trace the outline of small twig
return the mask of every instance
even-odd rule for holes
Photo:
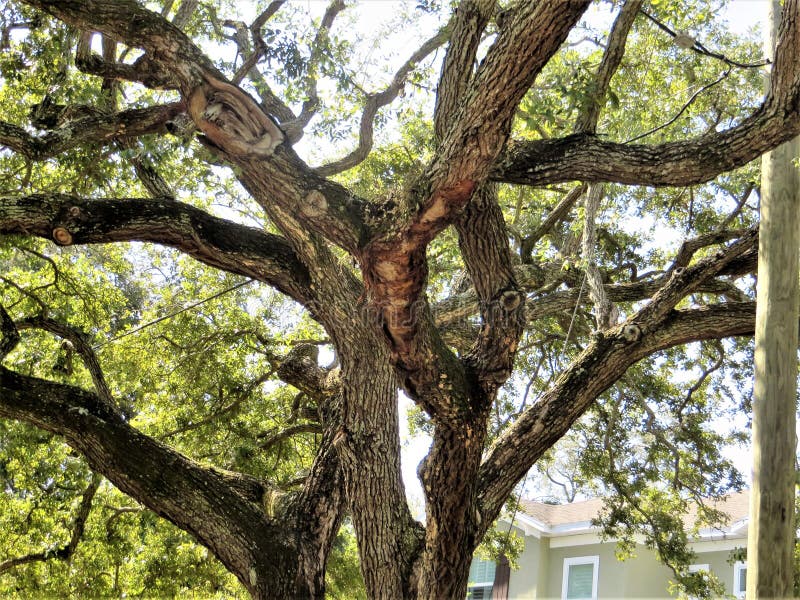
[[[715,230],[715,232],[723,232],[729,224],[740,214],[755,186],[753,183],[749,183],[745,188],[733,211],[723,220]]]
[[[172,430],[164,434],[160,439],[167,439],[174,436],[194,430],[213,422],[219,418],[236,410],[245,400],[249,398],[256,387],[270,379],[275,372],[274,368],[267,373],[260,376],[250,383],[246,389],[237,394],[235,398],[231,403],[199,420],[182,427]]]
[[[255,280],[250,279],[220,291],[212,295],[190,304],[178,310],[153,320],[133,329],[93,346],[95,350],[121,339],[139,332],[148,327],[169,319],[228,293],[254,282]]]
[[[323,432],[323,426],[317,423],[300,423],[288,427],[276,433],[272,434],[266,432],[257,435],[259,439],[267,438],[258,445],[263,450],[267,450],[276,444],[295,435],[303,433],[312,433],[317,434]]]

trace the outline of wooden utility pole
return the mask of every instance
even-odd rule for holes
[[[800,179],[794,161],[798,156],[798,140],[795,139],[764,155],[762,159],[760,220],[755,345],[755,383],[753,409],[753,479],[750,503],[746,595],[747,599],[784,598],[792,596],[793,572],[796,425],[796,398],[798,326],[798,253],[800,249]],[[771,0],[765,47],[769,56],[773,55],[781,8],[779,0]]]

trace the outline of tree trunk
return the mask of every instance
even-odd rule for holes
[[[754,459],[748,542],[747,598],[779,598],[791,596],[793,584],[794,512],[795,480],[797,346],[798,338],[798,251],[800,245],[800,179],[792,161],[798,156],[798,145],[795,139],[764,155],[762,162],[761,218],[759,248],[756,323],[755,380],[753,414],[753,447]],[[770,7],[771,32],[767,48],[772,54],[781,7],[778,0],[773,0]]]
[[[368,596],[372,598],[400,598],[411,595],[410,571],[413,558],[421,544],[422,532],[409,513],[401,474],[398,405],[398,381],[383,342],[370,332],[362,332],[361,336],[342,351],[343,411],[343,425],[334,442],[342,467],[348,501],[358,543],[361,568]]]
[[[418,597],[434,600],[441,598],[465,598],[472,555],[479,541],[478,532],[480,516],[477,506],[477,476],[485,435],[485,413],[477,422],[462,423],[460,428],[443,423],[437,426],[432,447],[422,470],[422,477],[427,503],[426,544]]]

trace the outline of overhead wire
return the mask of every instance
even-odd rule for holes
[[[95,350],[110,344],[124,338],[135,334],[154,325],[172,318],[222,296],[252,283],[256,280],[250,279],[239,283],[222,290],[212,295],[200,300],[187,305],[171,313],[162,316],[119,335],[111,338],[91,347]]]

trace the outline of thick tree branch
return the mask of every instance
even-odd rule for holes
[[[43,161],[82,144],[93,143],[106,144],[121,139],[127,139],[153,133],[166,133],[166,123],[184,110],[181,102],[142,109],[132,109],[109,115],[93,114],[69,121],[60,127],[41,136],[33,136],[24,129],[13,124],[0,122],[0,145],[5,146],[33,161]]]
[[[755,320],[755,303],[728,303],[692,310],[673,310],[662,322],[660,327],[634,342],[629,342],[622,336],[626,325],[619,326],[589,346],[559,378],[552,388],[547,392],[495,441],[480,469],[480,491],[484,516],[491,523],[516,484],[543,453],[562,437],[598,396],[624,375],[627,369],[640,360],[658,351],[694,341],[752,334]]]
[[[408,211],[384,220],[385,231],[364,248],[361,259],[365,282],[392,351],[394,360],[403,372],[413,395],[423,389],[435,399],[439,376],[442,372],[449,378],[459,373],[460,369],[453,369],[454,359],[439,338],[431,324],[427,304],[422,298],[427,272],[425,250],[428,242],[453,220],[488,174],[489,167],[506,140],[517,104],[541,70],[557,49],[588,4],[585,0],[552,1],[519,4],[491,48],[472,81],[434,160],[407,197]],[[448,384],[462,387],[461,383],[449,379]]]
[[[463,360],[482,388],[486,407],[490,405],[499,386],[503,384],[511,373],[519,338],[525,326],[525,296],[515,277],[504,219],[498,203],[495,186],[487,184],[480,187],[457,220],[455,226],[458,233],[459,246],[479,301],[482,326],[473,346],[464,356]]]
[[[463,99],[465,91],[473,75],[477,49],[484,31],[494,11],[496,0],[467,0],[459,3],[452,20],[452,34],[442,68],[437,90],[436,105],[434,113],[434,129],[437,140],[442,141],[451,125],[459,102]]]
[[[261,593],[269,583],[252,580],[248,575],[254,568],[260,575],[291,568],[294,543],[282,528],[268,520],[262,510],[231,488],[226,479],[212,469],[207,469],[131,427],[121,413],[95,395],[77,388],[26,376],[0,367],[0,416],[21,420],[64,437],[69,444],[83,455],[94,470],[104,475],[121,490],[188,532],[209,549],[234,573],[251,593]]]
[[[697,138],[653,146],[621,144],[602,140],[590,135],[578,134],[555,140],[541,140],[512,143],[493,169],[491,179],[495,181],[537,186],[579,180],[590,182],[612,182],[633,185],[668,186],[687,186],[706,182],[720,174],[744,165],[800,133],[800,114],[787,106],[787,113],[780,110],[769,112],[764,108],[738,126],[723,132],[710,134]]]
[[[174,75],[190,116],[204,136],[204,141],[226,161],[237,167],[240,181],[286,232],[293,224],[284,221],[283,215],[352,252],[356,252],[368,235],[362,202],[346,189],[317,175],[285,143],[286,135],[248,94],[227,82],[223,76],[185,34],[158,14],[145,9],[132,0],[90,0],[79,3],[59,2],[55,0],[31,0],[27,2],[80,29],[98,31],[134,47],[144,49],[147,57]]]
[[[212,63],[189,39],[178,27],[157,13],[147,10],[134,0],[84,0],[80,2],[66,2],[58,0],[30,0],[26,3],[42,10],[56,18],[78,27],[82,30],[98,31],[133,47],[142,48],[151,53],[154,59],[179,68],[180,72],[175,73],[176,77],[185,80],[194,80],[198,74],[190,72],[189,65],[195,64],[198,68],[221,77]]]
[[[737,126],[722,132],[708,134],[692,139],[652,146],[623,144],[601,140],[591,135],[578,134],[555,140],[538,140],[511,144],[492,169],[491,178],[496,181],[533,185],[540,185],[577,180],[589,182],[614,182],[634,185],[671,186],[686,186],[709,181],[721,173],[744,165],[767,151],[800,134],[800,63],[796,58],[800,53],[800,20],[797,0],[788,0],[783,11],[772,81],[765,102],[756,112]]]
[[[51,239],[61,244],[107,243],[125,241],[144,241],[172,246],[205,263],[230,272],[248,276],[272,285],[304,305],[311,301],[308,272],[282,237],[215,217],[189,205],[168,200],[123,199],[119,200],[86,199],[72,196],[53,194],[0,199],[0,234],[28,234]]]

